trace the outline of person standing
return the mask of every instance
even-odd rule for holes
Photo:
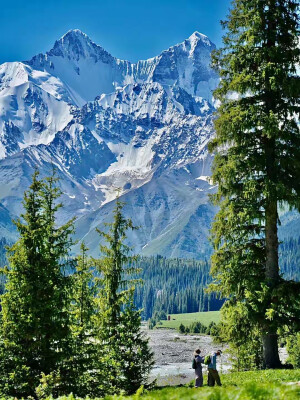
[[[202,367],[203,359],[200,355],[201,352],[200,349],[196,349],[194,353],[193,365],[192,365],[195,370],[195,388],[202,387],[203,385],[203,380]]]
[[[219,374],[217,370],[216,364],[217,362],[217,357],[221,355],[221,350],[216,351],[218,352],[213,353],[213,354],[210,358],[210,362],[208,365],[208,386],[215,386],[215,382],[218,386],[222,386]]]

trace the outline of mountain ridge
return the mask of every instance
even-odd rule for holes
[[[163,51],[157,56],[134,63],[114,57],[100,46],[96,44],[84,33],[77,29],[69,31],[57,41],[52,49],[44,54],[39,54],[25,63],[36,69],[43,69],[56,76],[69,86],[76,89],[76,93],[70,94],[74,104],[80,106],[89,101],[93,101],[98,94],[112,92],[117,88],[131,83],[151,81],[169,85],[175,78],[180,80],[179,84],[184,90],[189,89],[191,76],[184,77],[184,71],[173,69],[166,69],[166,59],[172,58],[172,68],[179,62],[175,57],[182,56],[199,61],[199,51],[206,52],[201,65],[203,72],[209,75],[212,80],[217,79],[216,74],[212,72],[209,66],[209,59],[208,54],[216,47],[205,35],[195,32],[186,40]],[[78,77],[87,74],[93,77],[93,88],[88,87],[88,82],[84,81],[85,88]],[[72,76],[66,74],[66,58],[72,62]],[[200,89],[194,88],[192,93],[200,96]],[[105,84],[97,78],[102,74],[105,78]],[[192,66],[188,63],[186,70]],[[204,75],[205,81],[208,76]],[[192,74],[193,70],[188,72]]]
[[[53,165],[57,168],[64,206],[59,215],[60,223],[76,215],[76,239],[84,239],[92,254],[97,255],[99,240],[94,228],[110,220],[115,198],[119,194],[126,204],[123,212],[142,228],[128,236],[129,244],[145,255],[160,254],[171,257],[204,258],[212,252],[207,238],[215,210],[207,198],[215,190],[209,180],[212,157],[207,150],[207,145],[214,133],[213,121],[215,108],[211,90],[217,85],[218,77],[210,66],[210,53],[216,48],[206,36],[196,32],[183,42],[170,47],[155,57],[135,63],[115,58],[78,30],[71,30],[57,41],[49,52],[35,56],[28,62],[3,63],[0,67],[0,201],[1,208],[0,236],[7,236],[10,230],[10,241],[16,234],[8,216],[20,215],[23,193],[29,186],[31,174],[37,166],[43,177],[51,172]],[[293,225],[295,220],[286,219],[289,226]]]

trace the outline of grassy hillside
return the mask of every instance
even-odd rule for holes
[[[157,326],[160,328],[178,329],[180,324],[182,323],[183,325],[188,326],[192,323],[195,322],[201,322],[202,325],[208,326],[210,322],[214,321],[212,322],[218,323],[220,320],[220,312],[218,311],[212,311],[208,312],[189,313],[183,314],[171,314],[171,320],[169,321],[161,321],[162,325]]]
[[[222,376],[223,387],[218,387],[210,388],[206,386],[196,389],[191,386],[175,387],[168,387],[161,389],[155,389],[151,391],[141,391],[133,396],[107,396],[104,400],[135,400],[139,398],[146,400],[241,400],[295,400],[300,398],[300,385],[295,382],[300,382],[300,370],[268,370],[266,371],[257,371],[227,374]],[[75,400],[71,394],[69,397],[59,398],[62,400]]]

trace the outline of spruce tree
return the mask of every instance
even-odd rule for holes
[[[91,260],[87,254],[88,249],[83,242],[80,247],[80,255],[75,258],[75,272],[72,277],[73,283],[72,309],[73,319],[73,324],[74,336],[79,339],[76,340],[78,347],[77,353],[80,353],[80,348],[85,341],[85,338],[89,336],[93,328],[93,317],[95,313],[95,304],[96,288],[93,282],[94,278],[93,265]]]
[[[128,393],[134,393],[139,387],[147,382],[148,375],[153,364],[153,356],[148,345],[148,341],[141,331],[141,312],[134,307],[133,300],[135,286],[139,281],[131,276],[136,275],[140,270],[133,265],[137,258],[130,255],[130,248],[125,243],[127,229],[136,229],[133,225],[131,220],[123,217],[122,212],[124,204],[118,200],[114,212],[114,218],[112,223],[106,224],[109,228],[108,234],[98,230],[99,234],[106,240],[108,246],[102,245],[100,247],[103,257],[97,261],[102,287],[99,298],[99,338],[109,357],[107,361],[111,372],[110,382],[112,391],[118,392],[122,390]]]
[[[7,280],[4,293],[1,297],[0,368],[0,391],[5,394],[20,397],[34,396],[42,374],[48,375],[52,373],[63,372],[64,359],[68,356],[69,328],[68,305],[68,298],[69,279],[64,275],[62,261],[67,255],[71,244],[70,235],[73,231],[73,221],[56,228],[55,215],[60,206],[56,201],[60,194],[59,190],[56,186],[57,179],[54,175],[46,180],[39,180],[39,173],[35,171],[29,190],[25,192],[23,204],[24,212],[19,220],[15,221],[19,234],[19,240],[8,249],[9,268],[5,270]]]
[[[278,206],[287,204],[291,208],[300,209],[300,136],[298,123],[300,84],[296,69],[299,58],[298,36],[299,30],[298,2],[293,0],[233,0],[228,20],[222,23],[227,30],[223,39],[224,47],[214,53],[213,64],[220,74],[221,81],[214,95],[220,104],[215,123],[216,135],[210,146],[210,150],[216,152],[213,167],[213,181],[219,185],[213,202],[220,207],[213,226],[213,233],[215,252],[212,259],[212,273],[216,282],[215,288],[221,291],[224,296],[230,297],[230,304],[238,310],[241,304],[248,309],[247,317],[256,323],[262,339],[264,363],[266,367],[275,368],[280,366],[278,351],[278,328],[284,325],[299,324],[299,284],[284,281],[280,273],[278,258]]]
[[[80,247],[80,254],[75,258],[74,263],[75,271],[72,277],[72,308],[71,306],[72,322],[71,326],[72,334],[72,357],[69,361],[68,387],[65,393],[72,393],[77,396],[83,397],[90,396],[100,396],[104,395],[107,389],[104,384],[106,380],[105,374],[108,374],[104,367],[105,365],[102,361],[103,356],[102,351],[102,344],[95,339],[97,335],[96,313],[97,311],[96,297],[98,288],[95,277],[95,269],[92,260],[87,254],[88,249],[83,242]]]

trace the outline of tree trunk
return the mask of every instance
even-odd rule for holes
[[[276,285],[279,279],[279,274],[278,251],[278,241],[277,222],[278,218],[277,205],[277,200],[267,201],[265,214],[266,220],[265,224],[266,233],[265,231],[266,239],[266,265],[265,276],[268,284],[271,288]]]
[[[276,333],[273,334],[269,333],[267,334],[262,336],[263,346],[263,354],[264,364],[265,368],[270,369],[274,369],[279,368],[281,367],[281,363],[279,358],[278,347],[278,337]]]
[[[278,247],[277,221],[278,217],[277,204],[277,200],[267,201],[266,212],[266,264],[265,275],[267,283],[270,288],[275,287],[279,280]],[[264,363],[266,368],[280,368],[281,364],[278,351],[278,338],[275,327],[268,326],[267,322],[266,320],[263,329],[264,330],[262,338],[263,344],[263,353]]]

